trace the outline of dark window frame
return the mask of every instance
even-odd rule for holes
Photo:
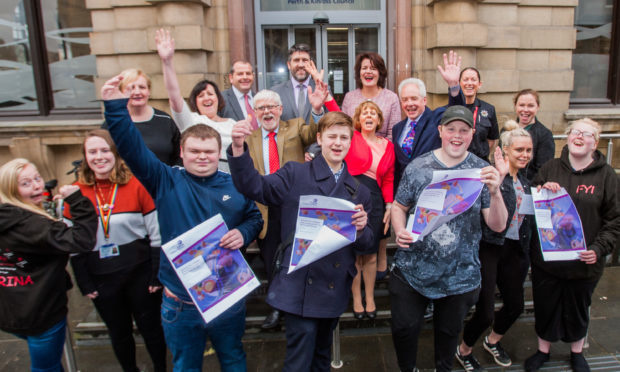
[[[47,48],[42,13],[41,0],[23,0],[25,14],[28,30],[28,36],[32,61],[32,66],[36,97],[37,95],[38,110],[16,110],[0,111],[0,120],[4,121],[13,120],[36,119],[63,119],[74,118],[75,115],[80,115],[80,119],[87,119],[100,118],[102,113],[101,109],[88,108],[75,108],[59,109],[54,107],[53,96],[53,91],[47,55]]]
[[[620,16],[620,0],[613,0],[611,41],[609,67],[607,82],[607,98],[588,98],[570,99],[569,104],[570,108],[601,107],[613,107],[620,104]]]

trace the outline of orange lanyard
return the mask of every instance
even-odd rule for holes
[[[114,184],[114,187],[112,192],[112,196],[109,204],[107,203],[103,204],[99,197],[98,193],[95,192],[97,208],[99,212],[100,219],[102,224],[103,232],[106,239],[109,239],[109,230],[110,226],[109,224],[116,197],[117,196],[118,184]]]

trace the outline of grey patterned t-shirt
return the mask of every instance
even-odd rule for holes
[[[412,244],[409,249],[399,248],[395,255],[395,263],[411,286],[423,296],[433,299],[469,292],[480,286],[480,263],[478,253],[481,236],[480,211],[490,206],[490,193],[485,185],[480,196],[471,208],[447,223],[440,226],[423,240]],[[489,165],[470,153],[463,162],[453,167],[449,168],[439,161],[431,151],[413,160],[405,170],[395,198],[400,204],[410,207],[409,213],[413,213],[418,198],[423,190],[431,181],[434,170],[448,170],[482,168]]]

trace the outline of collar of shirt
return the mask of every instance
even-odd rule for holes
[[[300,89],[298,88],[301,84],[302,85],[305,87],[303,88],[307,88],[309,84],[310,76],[303,82],[300,82],[296,80],[292,75],[291,77],[291,81],[295,90]]]
[[[268,140],[268,135],[270,132],[261,127],[262,137],[264,140]],[[275,132],[277,138],[278,129],[279,131],[279,126],[272,132]]]
[[[234,86],[232,86],[232,89],[235,95],[238,99],[239,100],[244,100],[244,98],[245,94],[240,91]],[[252,102],[252,92],[250,91],[249,90],[247,94],[250,101],[251,104]]]
[[[334,172],[333,169],[332,170],[330,166],[330,169],[332,172],[335,178],[335,179],[337,183],[340,176],[341,176],[345,168],[345,163],[343,162],[340,168],[341,169],[336,172]]]

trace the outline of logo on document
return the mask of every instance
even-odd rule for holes
[[[225,201],[229,200],[231,197],[232,196],[230,196],[226,194],[226,195],[223,196],[222,200]]]

